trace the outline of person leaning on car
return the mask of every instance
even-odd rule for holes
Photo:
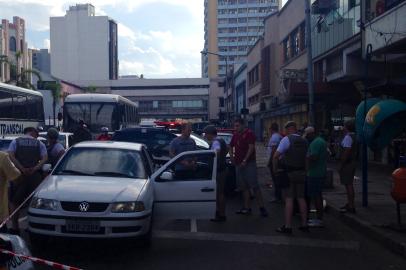
[[[228,148],[226,142],[222,139],[217,136],[217,131],[216,127],[212,125],[209,125],[204,128],[205,138],[209,141],[210,145],[210,149],[217,152],[217,170],[216,185],[217,185],[216,192],[217,190],[216,198],[216,211],[215,218],[210,220],[213,222],[222,222],[226,221],[225,208],[225,196],[224,191],[226,178],[227,174],[227,170],[226,157],[228,152]]]
[[[24,135],[12,141],[8,150],[10,158],[17,168],[21,171],[22,175],[15,181],[15,185],[12,191],[11,210],[13,211],[36,189],[42,180],[42,175],[41,170],[42,166],[48,159],[46,146],[38,140],[38,131],[32,127],[28,127],[24,129]],[[18,221],[19,215],[17,214],[13,216],[12,223],[13,229],[15,233],[18,233]]]

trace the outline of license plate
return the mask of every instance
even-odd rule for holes
[[[66,231],[69,232],[87,232],[92,233],[101,231],[100,230],[100,222],[96,221],[66,221]]]

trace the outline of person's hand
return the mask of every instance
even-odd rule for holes
[[[245,167],[247,165],[247,161],[244,159],[241,164],[241,166]]]
[[[30,169],[28,168],[22,168],[21,171],[22,174],[26,176],[30,175]]]

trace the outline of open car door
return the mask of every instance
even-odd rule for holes
[[[207,219],[214,216],[216,204],[216,185],[217,157],[214,151],[201,150],[182,153],[172,159],[160,168],[152,177],[154,188],[154,218],[177,219]]]

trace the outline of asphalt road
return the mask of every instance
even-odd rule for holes
[[[34,255],[85,269],[165,269],[188,269],[319,269],[366,269],[370,270],[387,269],[406,269],[406,260],[386,250],[373,241],[364,237],[351,229],[327,213],[325,219],[326,228],[312,229],[308,234],[295,230],[292,236],[285,236],[277,234],[274,230],[283,223],[283,205],[267,203],[267,207],[270,213],[269,218],[261,218],[255,206],[252,216],[246,217],[233,214],[240,206],[240,198],[236,196],[228,201],[228,221],[221,224],[215,224],[205,220],[198,220],[195,225],[189,220],[182,220],[159,222],[154,225],[154,237],[150,248],[135,247],[126,241],[97,241],[87,240],[78,241],[66,240],[49,242],[44,250],[34,250]],[[264,190],[265,196],[269,201],[271,190]],[[39,265],[38,269],[51,269]],[[295,220],[299,226],[299,216]],[[262,177],[267,176],[262,172]]]

